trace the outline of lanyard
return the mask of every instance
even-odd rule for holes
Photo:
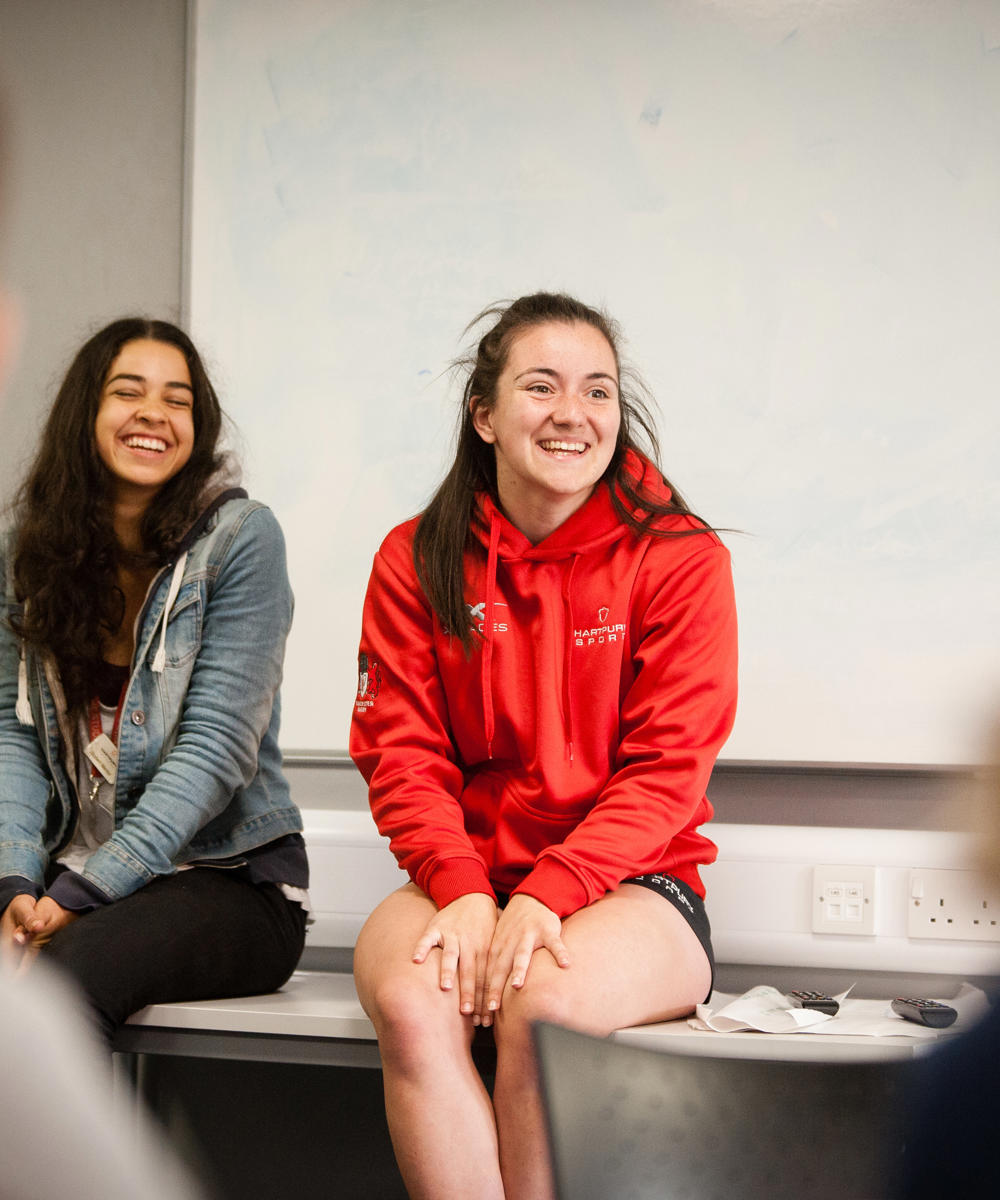
[[[115,781],[117,773],[118,753],[117,745],[125,696],[128,684],[127,679],[122,685],[110,737],[102,731],[100,700],[96,697],[92,698],[89,708],[89,729],[90,741],[85,749],[85,753],[90,763],[90,774],[91,782],[90,797],[91,801],[95,800],[102,778],[112,785]]]

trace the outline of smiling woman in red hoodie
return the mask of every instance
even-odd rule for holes
[[[369,783],[373,815],[411,881],[376,908],[359,937],[354,963],[359,995],[378,1032],[390,1130],[401,1171],[413,1197],[542,1198],[553,1194],[529,1027],[541,1018],[602,1035],[619,1027],[683,1016],[710,991],[713,966],[698,865],[713,861],[716,848],[697,828],[713,815],[705,791],[714,761],[733,724],[736,688],[736,625],[728,552],[671,488],[637,440],[656,446],[647,408],[620,370],[617,327],[603,314],[567,296],[540,293],[482,314],[494,322],[470,359],[455,463],[424,514],[390,532],[376,556],[365,605],[351,753]],[[498,1064],[492,1100],[473,1065],[470,1044],[479,1025],[493,1027]]]

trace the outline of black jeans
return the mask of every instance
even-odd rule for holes
[[[42,953],[46,961],[54,962],[78,984],[91,1005],[101,1032],[110,1043],[118,1027],[135,1011],[152,1003],[258,994],[276,990],[289,978],[298,961],[305,941],[305,912],[299,904],[289,901],[275,884],[252,884],[232,870],[197,868],[158,878],[126,898],[82,916],[54,936]]]

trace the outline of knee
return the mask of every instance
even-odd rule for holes
[[[396,973],[379,975],[366,981],[366,986],[358,985],[358,991],[362,1006],[374,1025],[381,1039],[383,1033],[403,1037],[416,1033],[423,1024],[420,989],[412,986],[410,980],[401,977]]]
[[[79,1000],[79,1011],[94,1028],[102,1041],[110,1046],[118,1029],[131,1013],[115,1002],[115,997],[100,986],[100,976],[87,956],[79,953],[75,940],[68,935],[73,926],[54,936],[42,952],[40,960],[66,983]]]
[[[401,973],[391,972],[369,981],[367,986],[358,990],[361,1003],[376,1029],[383,1065],[398,1070],[419,1072],[453,1040],[461,1024],[457,998],[449,993],[431,994],[419,978],[414,979],[409,972]]]
[[[579,1027],[579,1020],[574,1020],[574,1013],[578,1006],[574,1003],[570,990],[561,985],[558,979],[532,981],[529,974],[528,983],[519,991],[507,986],[495,1022],[495,1033],[498,1043],[531,1045],[532,1027],[538,1021],[570,1027]]]

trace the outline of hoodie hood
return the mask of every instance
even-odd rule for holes
[[[552,561],[589,553],[629,535],[632,531],[622,521],[612,502],[611,485],[602,480],[585,503],[548,537],[535,545],[509,521],[487,493],[479,493],[472,527],[474,535],[488,551],[494,536],[493,525],[499,523],[497,554],[503,560]],[[628,451],[624,468],[640,489],[662,503],[670,501],[672,494],[659,472],[650,462],[633,451]],[[632,506],[633,513],[640,521],[646,514],[644,509]],[[628,506],[629,502],[618,490],[619,499]]]

